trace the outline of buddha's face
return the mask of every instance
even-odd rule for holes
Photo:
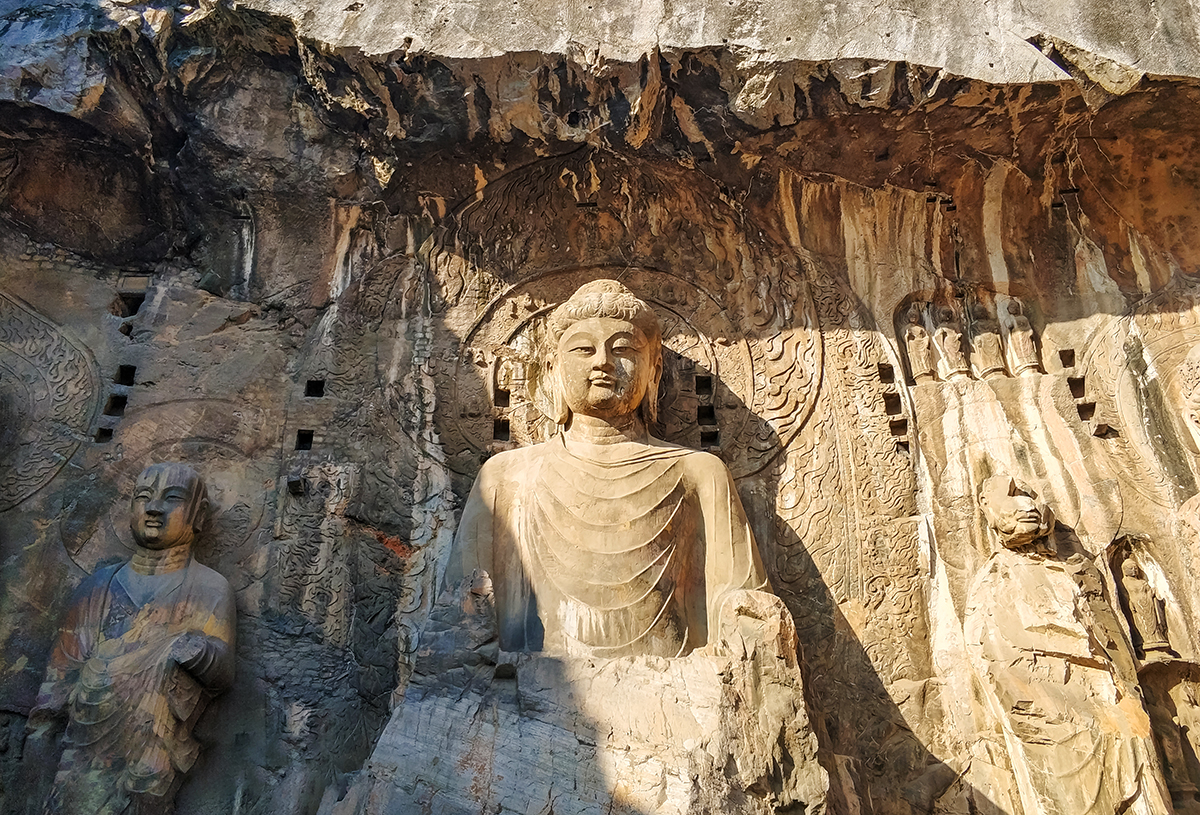
[[[162,469],[151,467],[139,477],[132,499],[131,510],[131,531],[136,542],[147,549],[162,550],[190,543],[194,537],[193,516],[196,512],[194,486],[186,479],[168,469]]]
[[[984,515],[1004,546],[1012,548],[1025,545],[1048,533],[1050,516],[1047,508],[1036,500],[1031,490],[1023,484],[1008,477],[989,478],[980,496],[980,502]]]
[[[656,381],[661,358],[657,358],[652,343],[638,327],[630,322],[610,317],[594,317],[579,321],[568,327],[559,340],[556,357],[552,364],[556,369],[561,396],[572,413],[610,419],[634,413],[646,397],[651,383]]]

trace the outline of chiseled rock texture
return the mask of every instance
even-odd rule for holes
[[[1020,783],[963,634],[971,583],[995,551],[976,500],[986,478],[1007,471],[1048,502],[1094,579],[1079,590],[1113,611],[1112,636],[1137,661],[1122,680],[1128,721],[1147,722],[1176,812],[1191,812],[1200,775],[1200,562],[1200,449],[1195,442],[1200,334],[1200,39],[1196,3],[1171,0],[1125,9],[1106,3],[669,3],[457,4],[353,2],[168,5],[0,2],[0,715],[0,788],[9,813],[29,806],[18,785],[25,722],[71,590],[103,563],[130,557],[125,496],[147,462],[185,460],[205,476],[215,515],[196,557],[228,579],[237,597],[237,681],[195,729],[205,748],[178,795],[179,815],[380,811],[360,795],[398,788],[372,769],[427,678],[409,684],[462,503],[484,457],[531,439],[522,372],[534,317],[588,280],[616,276],[669,317],[662,436],[719,453],[733,473],[773,588],[796,620],[803,704],[811,730],[784,734],[817,755],[831,814],[1020,813]],[[667,782],[719,769],[686,763],[722,753],[676,743]],[[712,720],[712,697],[754,677],[733,671],[692,701],[696,723]],[[787,813],[770,782],[724,781]],[[631,673],[688,672],[687,665],[629,664]],[[750,763],[776,755],[763,743],[746,746]],[[914,310],[929,347],[908,331]]]

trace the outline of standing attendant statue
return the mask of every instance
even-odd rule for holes
[[[914,302],[907,312],[907,325],[904,332],[904,338],[911,372],[914,382],[918,384],[935,380],[935,366],[932,343],[929,333],[922,323],[922,305]]]
[[[1020,300],[1013,298],[1008,303],[1005,323],[1008,337],[1008,346],[1011,369],[1016,376],[1038,373],[1041,369],[1032,328],[1029,320],[1024,314],[1024,309]]]
[[[1170,656],[1171,648],[1167,632],[1167,624],[1164,604],[1154,591],[1133,557],[1126,557],[1121,566],[1120,586],[1126,600],[1131,626],[1140,640],[1141,649],[1146,660],[1164,659]]]
[[[220,574],[194,561],[190,546],[207,517],[208,501],[204,482],[194,470],[182,464],[155,464],[143,471],[137,480],[131,503],[131,529],[137,549],[129,562],[100,568],[78,588],[62,626],[29,721],[34,755],[44,755],[65,726],[62,755],[43,811],[48,815],[158,815],[171,812],[176,791],[201,749],[190,733],[210,697],[231,685],[234,671],[235,606],[231,587]]]
[[[1154,815],[1173,811],[1152,735],[1150,717],[1142,704],[1131,646],[1125,638],[1099,572],[1083,554],[1059,552],[1054,536],[1052,515],[1029,488],[1005,474],[985,480],[978,500],[998,546],[970,586],[964,626],[967,648],[991,722],[987,727],[1002,732],[1013,768],[1013,780],[1025,815]]]
[[[1002,376],[1006,373],[1004,356],[999,333],[999,323],[991,314],[987,306],[982,303],[975,303],[971,311],[972,317],[970,351],[971,361],[976,377],[980,379],[987,379]]]
[[[946,305],[938,309],[938,326],[934,333],[934,340],[940,354],[939,371],[941,380],[968,378],[969,368],[962,347],[962,336],[954,310]]]

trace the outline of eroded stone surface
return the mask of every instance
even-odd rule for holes
[[[535,9],[402,11],[376,6],[277,16],[243,7],[7,7],[3,13],[0,133],[0,479],[2,778],[10,791],[26,724],[71,588],[131,549],[112,507],[148,462],[179,458],[202,467],[214,501],[214,533],[197,541],[196,558],[230,579],[238,603],[238,678],[195,730],[206,749],[177,795],[180,813],[310,812],[350,794],[415,666],[460,514],[484,457],[546,439],[548,427],[529,394],[530,351],[545,312],[590,279],[618,278],[667,316],[660,437],[692,449],[714,449],[731,473],[770,581],[796,621],[808,711],[833,813],[1020,812],[1013,784],[1017,746],[983,736],[963,626],[973,579],[991,556],[990,532],[974,498],[990,475],[1007,471],[1042,495],[1100,574],[1117,629],[1134,644],[1154,627],[1121,604],[1125,561],[1132,557],[1164,616],[1169,652],[1134,648],[1136,682],[1155,748],[1176,812],[1194,805],[1197,657],[1195,380],[1198,110],[1191,5],[1161,4],[1133,15],[1091,7],[925,6],[902,33],[888,10],[732,7],[590,18],[532,31]],[[933,335],[947,307],[965,365],[939,379]],[[1033,354],[1011,322],[1015,300],[1027,321]],[[931,344],[907,335],[913,304]],[[481,46],[478,30],[516,29]],[[1006,371],[993,369],[996,332]]]

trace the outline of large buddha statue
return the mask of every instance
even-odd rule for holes
[[[716,456],[667,443],[650,435],[663,367],[661,331],[653,309],[615,280],[598,280],[581,287],[549,318],[542,384],[559,430],[549,442],[497,454],[483,465],[465,508],[446,582],[451,585],[473,573],[491,575],[502,651],[540,651],[571,656],[684,655],[707,644],[716,628],[722,599],[733,590],[767,588],[760,557],[729,471]]]
[[[231,685],[234,667],[235,607],[231,588],[222,576],[192,559],[191,544],[207,516],[208,504],[204,482],[194,470],[182,464],[158,464],[149,467],[138,477],[131,502],[131,530],[137,547],[131,560],[98,569],[79,587],[63,623],[30,722],[33,760],[49,758],[59,732],[63,732],[61,758],[43,811],[55,815],[116,815],[120,813],[169,813],[182,776],[195,763],[200,747],[190,734],[210,695]]]
[[[434,815],[466,815],[485,811],[683,815],[696,812],[760,815],[783,811],[823,811],[829,780],[816,758],[817,742],[806,714],[794,623],[783,601],[768,592],[761,561],[729,471],[716,456],[663,442],[650,435],[663,368],[661,328],[653,310],[617,281],[601,280],[583,286],[551,313],[544,330],[544,360],[528,379],[557,429],[548,442],[496,454],[484,463],[466,504],[439,594],[420,638],[411,678],[371,759],[372,775],[359,783],[346,812],[428,812]]]

